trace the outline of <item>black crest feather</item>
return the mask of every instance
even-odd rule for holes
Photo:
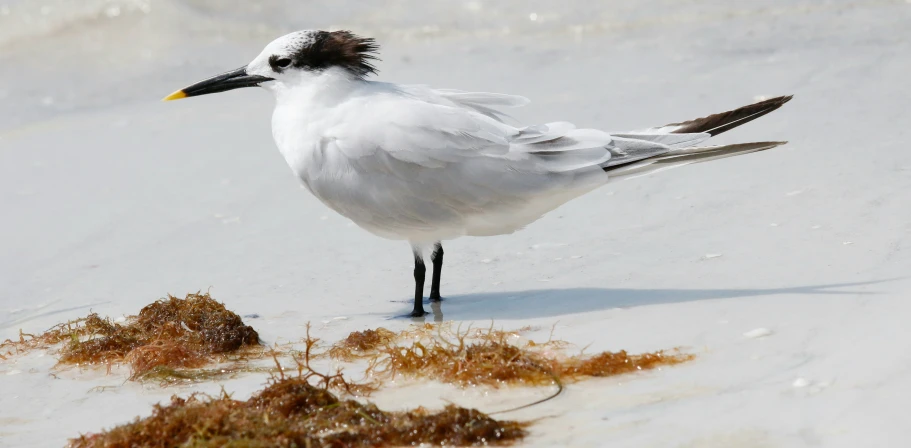
[[[332,67],[341,67],[360,77],[364,77],[370,74],[374,74],[378,71],[371,61],[379,60],[376,54],[379,48],[373,38],[362,38],[348,31],[319,31],[314,34],[311,44],[301,48],[292,55],[292,67],[309,70],[322,70]],[[278,59],[273,61],[270,57],[270,65],[276,70]]]

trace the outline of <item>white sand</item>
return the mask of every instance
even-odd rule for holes
[[[911,4],[905,1],[717,1],[551,2],[453,2],[421,11],[416,0],[381,8],[370,2],[333,2],[335,9],[303,5],[284,15],[276,8],[213,11],[215,1],[153,2],[147,14],[139,2],[89,3],[68,26],[22,26],[24,7],[39,21],[41,5],[69,2],[9,1],[0,22],[0,339],[37,331],[93,311],[114,317],[133,312],[157,297],[208,288],[233,311],[262,316],[250,321],[268,342],[300,338],[307,320],[326,342],[369,327],[403,328],[408,320],[388,320],[410,310],[411,260],[406,244],[377,239],[332,213],[301,189],[274,147],[268,125],[272,98],[257,89],[164,104],[158,98],[201,77],[242,65],[273,37],[294,28],[336,25],[379,37],[384,47],[380,79],[527,95],[534,103],[514,114],[527,123],[567,119],[581,126],[621,130],[678,121],[750,103],[762,95],[797,94],[783,109],[718,138],[719,142],[790,139],[789,146],[612,185],[572,202],[516,235],[448,242],[443,283],[443,319],[514,328],[526,325],[556,326],[555,336],[595,351],[624,349],[635,352],[682,346],[699,357],[693,363],[643,374],[574,384],[556,401],[501,417],[542,420],[534,424],[528,446],[900,446],[911,434],[904,412],[911,393],[911,280],[911,149],[907,143],[911,118]],[[196,390],[217,391],[221,384],[166,390],[124,382],[123,375],[91,371],[55,378],[49,375],[54,358],[37,353],[0,364],[0,446],[61,446],[67,438],[149,415],[151,403]],[[489,411],[548,391],[466,392],[430,385],[377,395],[380,406],[438,405],[441,397]],[[265,377],[248,376],[222,384],[241,399],[260,387]],[[110,3],[124,6],[112,19],[103,14]]]

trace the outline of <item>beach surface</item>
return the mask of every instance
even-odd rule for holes
[[[398,317],[410,311],[412,257],[406,243],[375,238],[327,208],[302,188],[274,146],[269,128],[273,98],[256,88],[162,104],[160,97],[202,78],[244,65],[275,37],[302,28],[343,28],[377,38],[383,49],[377,80],[524,95],[533,103],[509,112],[523,124],[568,120],[582,127],[621,131],[686,120],[783,94],[796,95],[784,108],[712,140],[718,143],[788,140],[773,150],[613,183],[565,205],[515,235],[448,241],[440,310],[426,319],[510,330],[533,325],[533,339],[561,338],[590,353],[604,350],[653,351],[678,347],[697,356],[692,362],[651,372],[573,383],[554,401],[497,417],[536,421],[522,446],[703,447],[899,447],[911,434],[905,415],[911,392],[911,129],[911,1],[569,1],[367,2],[249,2],[229,8],[213,0],[54,1],[0,0],[0,341],[93,313],[117,318],[166,295],[206,290],[253,326],[267,343],[298,340],[310,321],[314,335],[330,343],[367,328],[404,329],[413,321]],[[69,438],[128,422],[175,394],[226,390],[241,400],[262,387],[267,375],[246,374],[232,380],[174,388],[130,382],[101,368],[55,375],[53,354],[35,352],[0,362],[0,447],[63,446]],[[432,384],[412,384],[380,391],[373,399],[382,408],[439,407],[449,401],[488,412],[542,397],[550,390],[463,390]]]

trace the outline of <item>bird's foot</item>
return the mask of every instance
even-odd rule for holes
[[[429,301],[432,302],[440,302],[445,300],[444,298],[437,294],[438,295],[433,295],[432,293],[429,297]]]
[[[423,317],[429,313],[425,312],[423,308],[419,308],[421,309],[415,309],[408,315],[411,317],[415,318],[419,318]]]

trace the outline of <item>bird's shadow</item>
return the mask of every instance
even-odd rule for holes
[[[485,320],[542,318],[612,309],[662,304],[681,303],[705,300],[757,297],[790,294],[821,296],[842,295],[871,295],[877,292],[839,289],[883,283],[894,279],[873,281],[814,285],[778,288],[754,289],[617,289],[593,288],[550,289],[455,295],[447,296],[444,302],[431,302],[429,317],[436,321],[449,320]]]

